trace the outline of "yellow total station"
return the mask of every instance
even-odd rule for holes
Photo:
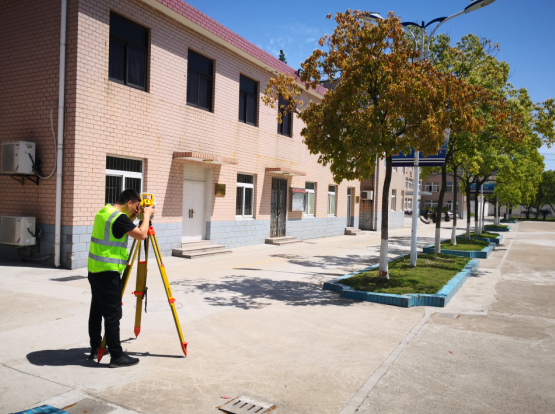
[[[144,216],[144,208],[147,207],[155,207],[155,204],[154,195],[150,193],[141,193],[140,196],[140,210],[138,218],[139,220],[143,220]],[[154,215],[150,217],[151,220],[154,219]]]

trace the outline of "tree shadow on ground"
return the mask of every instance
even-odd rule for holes
[[[322,290],[321,284],[298,281],[280,280],[275,280],[263,277],[250,277],[235,275],[213,281],[203,281],[183,279],[171,282],[173,290],[189,293],[196,291],[207,294],[205,301],[214,306],[231,306],[243,309],[261,309],[270,305],[270,301],[278,301],[290,306],[326,306],[330,305],[341,306],[350,306],[354,304],[351,300],[343,299],[335,293]]]

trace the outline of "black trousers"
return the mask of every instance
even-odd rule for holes
[[[121,297],[122,291],[122,287],[120,275],[117,271],[105,271],[107,272],[88,273],[88,279],[91,286],[92,296],[89,318],[89,332],[91,348],[96,349],[100,347],[102,339],[101,334],[102,318],[104,318],[106,340],[112,359],[117,359],[122,355],[123,351],[120,340],[120,320],[122,316]]]

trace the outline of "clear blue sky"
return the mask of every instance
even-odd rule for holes
[[[449,16],[464,9],[471,0],[400,0],[302,1],[282,0],[273,2],[256,0],[188,0],[187,2],[220,23],[277,57],[280,49],[284,50],[289,65],[297,69],[317,46],[317,40],[326,33],[332,34],[335,21],[326,20],[326,14],[350,9],[379,12],[384,17],[392,10],[405,21],[429,21],[438,17]],[[555,16],[555,0],[498,0],[482,9],[456,18],[441,27],[442,32],[450,34],[453,43],[469,32],[487,38],[500,45],[498,59],[506,61],[511,67],[511,82],[516,88],[526,87],[534,101],[542,101],[549,98],[555,98],[555,37],[552,27]],[[546,169],[555,169],[555,146],[550,149],[543,148],[539,151],[545,156]]]

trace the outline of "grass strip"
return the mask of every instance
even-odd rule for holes
[[[470,237],[490,238],[496,238],[500,235],[498,233],[484,232],[480,234],[477,236],[475,236],[474,232],[470,232]]]
[[[410,267],[410,256],[405,256],[389,263],[389,280],[379,277],[379,268],[361,273],[342,280],[338,283],[349,286],[356,290],[380,293],[397,294],[401,295],[414,293],[427,294],[436,294],[457,274],[464,269],[470,258],[439,254],[418,254],[416,267]]]
[[[446,241],[440,244],[442,249],[450,250],[467,251],[480,251],[487,247],[490,243],[486,241],[477,240],[473,239],[462,239],[458,238],[455,246],[451,245],[451,241]]]
[[[502,228],[506,228],[510,227],[508,225],[504,225],[500,224],[501,225],[487,225],[486,224],[485,229],[491,229]]]
[[[555,221],[555,218],[551,217],[550,219],[549,217],[544,220],[543,218],[539,217],[538,219],[534,218],[526,219],[528,218],[518,218],[518,221],[551,221]]]

